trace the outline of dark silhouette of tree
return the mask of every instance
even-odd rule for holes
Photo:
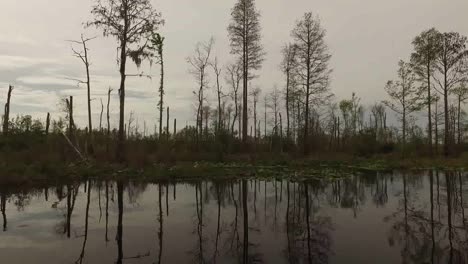
[[[291,135],[290,126],[290,112],[291,90],[294,89],[295,83],[295,67],[297,63],[296,60],[296,46],[292,44],[286,44],[282,50],[283,60],[281,64],[281,69],[285,75],[286,79],[285,94],[285,98],[286,120],[286,136],[289,140]]]
[[[7,101],[4,108],[3,127],[3,135],[6,136],[8,135],[9,130],[9,126],[10,118],[9,120],[10,113],[10,109],[11,95],[13,90],[13,86],[10,85],[8,91],[7,97]]]
[[[243,108],[242,115],[242,141],[246,144],[248,135],[248,81],[254,77],[251,71],[260,69],[265,55],[263,48],[260,42],[261,38],[260,15],[255,6],[254,0],[238,0],[231,11],[232,20],[227,30],[229,35],[231,49],[231,53],[239,56],[239,60],[241,61],[243,77],[243,97],[242,104]]]
[[[164,100],[164,61],[163,54],[164,42],[165,38],[158,33],[153,33],[150,40],[151,42],[151,48],[155,53],[154,58],[155,56],[156,61],[160,66],[160,84],[158,92],[159,92],[158,111],[159,109],[159,138],[162,139],[163,120]]]
[[[81,50],[76,50],[72,45],[73,56],[81,60],[85,67],[86,73],[86,81],[79,80],[75,80],[80,84],[86,84],[87,90],[87,96],[88,118],[88,137],[89,135],[88,144],[88,149],[89,153],[94,154],[93,147],[93,138],[92,134],[93,130],[92,123],[91,100],[91,88],[90,73],[89,69],[90,65],[88,55],[89,50],[87,46],[88,42],[96,38],[85,38],[82,33],[81,38],[79,41],[73,40],[69,41],[82,46]]]
[[[191,69],[189,71],[194,77],[197,80],[199,87],[196,91],[193,92],[197,99],[197,133],[197,138],[203,134],[203,119],[204,101],[206,100],[205,89],[208,85],[208,75],[206,71],[209,65],[211,52],[214,44],[214,40],[212,37],[208,42],[204,43],[197,43],[195,48],[195,52],[192,56],[187,58],[187,62],[191,65]]]
[[[399,65],[398,74],[398,81],[388,81],[385,87],[386,91],[390,97],[391,101],[384,101],[385,106],[386,105],[396,113],[401,120],[402,124],[402,143],[404,148],[406,143],[407,129],[407,125],[408,119],[412,113],[420,110],[423,104],[422,97],[422,90],[418,87],[415,86],[416,76],[412,69],[411,65],[401,60],[398,64]]]
[[[227,73],[226,80],[230,85],[232,90],[231,91],[230,96],[232,100],[234,103],[234,115],[232,120],[231,131],[232,136],[234,136],[234,129],[236,121],[239,115],[239,108],[240,110],[238,99],[239,101],[239,91],[240,83],[242,79],[242,66],[238,63],[232,63],[227,66],[226,71]],[[241,123],[240,118],[239,116],[239,124]],[[239,132],[239,138],[240,136],[240,130]]]
[[[419,81],[424,84],[427,92],[428,123],[428,138],[430,154],[433,155],[433,149],[432,144],[433,140],[432,133],[432,129],[431,106],[433,101],[431,93],[432,89],[431,80],[433,76],[436,58],[440,55],[437,53],[441,50],[439,49],[438,36],[439,32],[434,28],[424,31],[414,39],[412,43],[415,51],[411,55],[411,63],[415,72],[419,78]]]
[[[449,97],[456,85],[467,79],[468,65],[467,58],[468,52],[466,48],[467,42],[467,38],[455,32],[450,32],[446,33],[437,33],[437,40],[439,44],[439,51],[435,66],[436,75],[434,77],[437,86],[436,90],[443,96],[444,104],[444,124],[445,128],[444,135],[444,156],[448,157],[450,150],[450,137],[449,104]]]
[[[142,61],[147,59],[151,56],[149,40],[152,36],[164,22],[161,18],[161,14],[153,8],[150,0],[96,0],[91,12],[94,17],[87,25],[102,29],[104,37],[113,37],[118,41],[119,59],[120,85],[119,92],[120,102],[119,125],[118,143],[116,156],[119,161],[124,161],[125,153],[125,135],[124,131],[125,115],[125,83],[127,75],[126,67],[127,58],[131,58],[137,66],[141,65]]]
[[[311,12],[304,14],[303,18],[297,22],[291,34],[295,42],[297,61],[297,72],[299,80],[299,85],[303,86],[305,90],[305,96],[304,131],[303,146],[304,153],[306,156],[309,152],[310,106],[311,102],[318,103],[327,96],[329,84],[329,78],[331,71],[328,66],[331,56],[328,51],[328,48],[325,42],[325,31],[322,27],[318,18],[314,18]]]

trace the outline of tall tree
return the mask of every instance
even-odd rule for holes
[[[211,64],[212,67],[216,77],[216,92],[218,104],[218,108],[217,113],[218,113],[217,126],[217,135],[219,135],[221,129],[222,123],[222,113],[221,100],[223,96],[222,89],[219,78],[222,72],[222,67],[219,66],[218,58],[216,56],[214,60]]]
[[[162,134],[163,122],[164,97],[164,69],[163,50],[164,42],[165,38],[163,37],[158,33],[154,33],[151,38],[152,49],[156,52],[156,56],[157,61],[160,66],[160,76],[159,99],[158,105],[159,115],[159,138],[161,139]]]
[[[428,125],[428,135],[429,149],[431,156],[433,153],[433,148],[432,144],[433,140],[432,135],[432,123],[431,112],[432,100],[431,89],[432,91],[431,82],[431,78],[433,77],[434,67],[435,62],[437,57],[440,50],[439,46],[438,37],[440,33],[434,28],[432,28],[423,32],[414,39],[412,43],[414,48],[414,51],[411,56],[411,62],[413,66],[415,72],[419,78],[419,81],[425,85],[427,94]]]
[[[462,104],[464,104],[468,98],[468,84],[465,80],[453,90],[454,95],[456,96],[457,104],[457,144],[461,144],[462,143],[463,135],[463,131],[461,123],[462,109]]]
[[[227,72],[226,80],[230,85],[232,90],[231,91],[230,96],[231,98],[234,102],[234,114],[231,127],[231,134],[234,135],[234,127],[239,114],[239,91],[240,83],[242,79],[242,67],[239,62],[238,62],[227,65]],[[240,135],[240,130],[239,133]]]
[[[207,67],[209,66],[211,53],[214,43],[214,39],[212,38],[207,42],[201,43],[197,43],[195,48],[195,52],[192,56],[187,58],[187,62],[190,64],[191,68],[189,71],[194,77],[197,80],[199,87],[196,91],[193,92],[197,98],[197,137],[203,134],[203,115],[205,96],[204,92],[208,84],[208,80]]]
[[[251,71],[260,69],[264,58],[264,53],[263,48],[260,42],[261,38],[260,15],[255,6],[254,0],[238,0],[231,11],[232,20],[228,28],[229,40],[230,38],[231,53],[238,55],[241,62],[242,62],[243,82],[243,87],[242,104],[243,108],[242,115],[242,141],[246,144],[248,135],[248,84],[250,79],[254,77]]]
[[[72,45],[73,56],[74,56],[81,60],[85,67],[86,75],[86,81],[78,80],[78,84],[86,84],[87,90],[87,96],[88,118],[88,129],[89,141],[90,145],[88,146],[92,154],[92,121],[91,102],[91,94],[90,73],[89,68],[90,66],[88,54],[89,50],[87,46],[88,42],[95,38],[85,38],[81,33],[81,39],[77,41],[71,40],[70,42],[77,44],[81,46],[81,50],[76,50]]]
[[[281,69],[285,75],[286,79],[285,93],[286,113],[287,125],[286,132],[286,136],[289,140],[290,136],[290,111],[291,91],[294,86],[295,82],[294,73],[294,68],[296,64],[296,46],[291,44],[287,44],[287,45],[283,47],[282,52],[283,56],[283,60],[281,64]]]
[[[407,125],[407,121],[409,116],[420,109],[422,105],[422,90],[415,85],[416,79],[417,78],[410,64],[403,61],[399,61],[398,77],[398,81],[388,81],[385,88],[391,100],[382,102],[391,109],[400,117],[402,124],[402,142],[404,147],[406,143]]]
[[[305,89],[305,102],[304,135],[304,154],[307,155],[309,151],[309,126],[310,105],[311,101],[319,102],[323,96],[327,95],[329,86],[329,77],[331,73],[328,64],[331,57],[329,53],[327,44],[325,42],[325,31],[322,27],[319,18],[314,18],[311,12],[304,14],[303,18],[297,22],[291,34],[295,42],[297,61],[297,72],[299,80]]]
[[[143,60],[147,59],[151,56],[149,39],[158,29],[164,22],[161,17],[161,13],[157,12],[153,7],[150,0],[96,0],[90,13],[95,17],[86,24],[103,30],[103,36],[110,37],[114,37],[118,43],[118,50],[120,53],[118,57],[120,78],[119,97],[120,106],[118,144],[116,156],[119,161],[124,161],[125,143],[125,133],[124,129],[125,123],[125,83],[127,75],[126,67],[127,58],[131,58],[137,66],[140,66]]]
[[[446,33],[439,33],[437,39],[439,41],[440,45],[439,55],[436,60],[435,68],[438,75],[434,78],[437,84],[438,91],[443,96],[444,102],[444,119],[445,123],[444,142],[444,156],[448,157],[450,148],[450,138],[449,103],[449,96],[456,85],[467,79],[468,64],[466,59],[468,52],[466,49],[467,42],[467,38],[455,32],[450,32]]]

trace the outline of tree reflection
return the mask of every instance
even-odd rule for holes
[[[0,207],[2,215],[3,221],[3,230],[4,232],[7,231],[7,225],[6,208],[6,204],[7,196],[5,191],[2,191],[0,194]]]
[[[384,219],[392,223],[389,235],[389,242],[392,247],[396,243],[402,246],[401,255],[404,263],[466,263],[466,230],[463,225],[464,221],[463,187],[461,179],[456,177],[454,173],[448,171],[444,173],[445,192],[445,196],[439,191],[441,190],[439,172],[436,172],[436,178],[434,182],[434,173],[430,170],[428,174],[429,212],[426,208],[426,203],[422,202],[418,194],[417,187],[423,177],[413,175],[410,177],[405,174],[402,175],[403,190],[400,205],[394,214]],[[455,219],[460,219],[461,226],[454,225]],[[435,212],[436,205],[438,210],[438,219],[435,219]],[[436,187],[437,193],[433,192]],[[459,196],[460,202],[457,201]],[[445,201],[445,205],[441,204]]]
[[[159,247],[157,263],[161,263],[162,256],[163,250],[163,219],[162,200],[162,187],[160,182],[158,185],[158,197],[159,213],[158,220],[159,224],[158,237]]]
[[[83,243],[81,252],[79,258],[76,262],[77,263],[82,263],[85,255],[85,250],[88,237],[89,211],[90,203],[91,191],[92,193],[91,185],[91,181],[88,181],[88,188],[86,205],[85,216],[85,226]]]
[[[118,218],[117,233],[116,238],[118,247],[117,264],[122,264],[123,256],[123,248],[122,250],[123,244],[123,197],[124,185],[122,181],[117,181],[117,191],[118,211]]]

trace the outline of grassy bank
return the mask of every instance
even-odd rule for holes
[[[206,179],[210,180],[221,179],[233,179],[249,177],[270,178],[282,178],[286,177],[295,179],[330,178],[345,177],[357,173],[368,173],[377,171],[430,169],[451,170],[463,170],[468,167],[468,158],[462,157],[449,159],[435,158],[434,159],[409,157],[404,159],[400,157],[390,156],[378,156],[371,158],[358,158],[350,156],[326,156],[316,157],[312,156],[306,159],[296,159],[285,156],[279,155],[274,158],[270,157],[262,159],[237,156],[226,162],[220,163],[206,161],[188,162],[157,163],[144,166],[139,166],[89,162],[62,164],[49,164],[31,163],[27,165],[19,163],[0,164],[0,184],[4,186],[36,186],[65,183],[72,181],[79,181],[91,178],[103,180],[137,180],[148,181],[169,180],[173,181],[180,180]]]

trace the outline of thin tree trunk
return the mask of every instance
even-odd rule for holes
[[[11,95],[13,88],[14,87],[10,85],[8,91],[7,97],[7,101],[5,105],[5,108],[3,124],[3,132],[4,136],[7,136],[9,131],[9,121],[10,107]]]

